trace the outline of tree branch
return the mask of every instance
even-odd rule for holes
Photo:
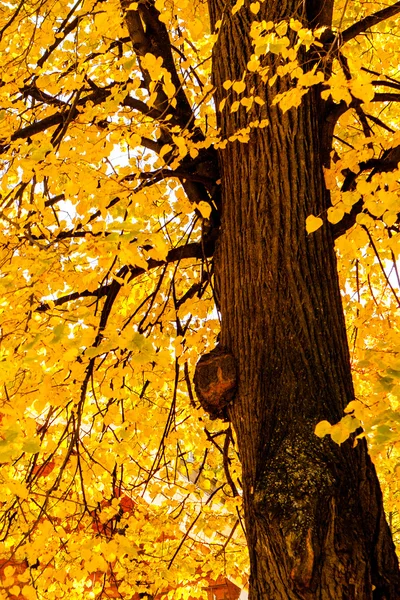
[[[19,13],[23,7],[25,3],[25,0],[21,0],[19,4],[11,17],[8,22],[6,22],[2,29],[0,31],[0,42],[2,39],[3,35],[7,28],[9,28],[17,17]]]
[[[82,19],[87,15],[85,14],[76,17],[71,23],[67,25],[66,22],[69,16],[65,19],[56,33],[57,35],[54,42],[48,48],[37,62],[37,66],[42,67],[47,59],[49,58],[52,53],[64,40],[78,25]],[[81,2],[77,2],[73,9],[74,11]]]
[[[151,78],[147,70],[142,67],[141,59],[146,53],[150,53],[157,57],[161,57],[163,61],[163,66],[171,76],[171,81],[175,88],[176,108],[172,107],[170,100],[165,93],[161,84],[156,87],[157,97],[154,104],[161,113],[174,115],[182,128],[194,129],[194,117],[191,106],[187,98],[176,70],[168,31],[164,23],[159,20],[160,13],[155,7],[153,2],[140,2],[137,10],[129,9],[130,0],[121,0],[122,7],[125,12],[125,19],[131,41],[141,69],[147,89],[149,89]],[[197,138],[204,139],[201,131],[196,129]]]
[[[153,151],[154,152],[159,153],[163,145],[159,142],[151,139],[152,138],[143,137],[142,135],[141,140],[141,145]]]
[[[391,87],[395,89],[400,90],[400,83],[391,81],[379,80],[374,80],[370,83],[372,83],[372,85],[378,86]]]
[[[355,23],[340,34],[340,39],[344,44],[354,38],[361,33],[363,33],[372,27],[389,18],[399,13],[400,11],[400,0],[392,5],[366,17]]]
[[[364,205],[363,199],[360,199],[357,203],[352,206],[350,213],[346,213],[342,219],[337,223],[331,226],[332,231],[334,239],[338,238],[344,234],[356,224],[356,219],[358,215],[362,212]]]
[[[352,103],[348,104],[344,101],[342,101],[338,104],[331,102],[327,103],[326,121],[331,129],[341,116],[350,109],[354,109],[363,104],[363,100],[353,97]],[[400,93],[386,92],[381,93],[375,93],[375,94],[371,101],[374,102],[400,102]]]
[[[68,103],[53,96],[39,89],[36,85],[36,82],[28,85],[21,89],[22,97],[24,98],[28,96],[40,102],[55,106],[62,107],[68,107]]]
[[[123,181],[133,180],[137,178],[144,180],[152,179],[151,183],[170,178],[176,178],[180,180],[185,180],[202,183],[207,188],[212,189],[216,184],[216,179],[215,179],[201,175],[195,172],[192,173],[180,168],[175,169],[162,168],[155,171],[143,172],[138,175],[136,174],[128,175],[124,177]]]
[[[128,283],[134,279],[148,271],[163,265],[191,258],[199,259],[212,256],[214,251],[215,240],[206,240],[203,242],[195,242],[174,248],[169,251],[165,260],[148,259],[147,264],[147,271],[144,267],[134,266],[124,267],[117,273],[117,277],[125,276],[129,272]],[[43,303],[36,308],[36,312],[45,312],[56,306],[60,306],[71,301],[87,297],[90,297],[99,299],[109,295],[111,290],[114,289],[113,284],[115,280],[109,284],[103,285],[92,291],[88,290],[84,290],[80,292],[75,292],[62,296],[51,302],[51,304],[47,303]]]
[[[112,89],[97,88],[98,90],[78,100],[75,107],[65,104],[65,110],[56,113],[17,130],[11,136],[11,142],[20,139],[26,139],[49,128],[59,125],[65,122],[68,116],[70,122],[80,114],[79,107],[84,106],[89,102],[97,105],[103,102],[113,93]],[[155,119],[161,118],[162,114],[157,109],[148,107],[147,104],[138,99],[127,96],[122,102],[123,106],[129,107]],[[3,144],[0,147],[0,152],[6,151],[8,147],[7,141],[3,140]],[[25,90],[25,94],[31,95],[30,91]],[[169,123],[174,124],[174,119],[171,119]]]
[[[382,120],[375,116],[367,113],[365,113],[366,118],[368,119],[380,127],[391,133],[395,133],[395,130],[390,127],[383,122]]]
[[[399,102],[400,100],[400,93],[388,92],[384,92],[380,93],[376,93],[373,98],[371,102]]]
[[[382,157],[377,159],[373,158],[359,164],[359,171],[357,174],[352,171],[349,172],[345,179],[341,189],[344,192],[355,188],[355,183],[358,176],[365,171],[372,170],[368,177],[369,182],[376,173],[389,172],[397,168],[400,161],[400,145],[385,151]],[[335,240],[355,225],[356,221],[357,215],[364,211],[364,202],[361,197],[352,207],[350,213],[345,214],[342,220],[335,225],[331,225],[333,234]]]

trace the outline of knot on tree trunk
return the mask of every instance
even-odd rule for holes
[[[199,401],[203,409],[210,414],[211,419],[222,418],[227,418],[225,407],[234,399],[237,385],[237,373],[236,362],[233,356],[218,346],[209,353],[202,356],[197,363],[195,370],[194,379],[195,390]]]

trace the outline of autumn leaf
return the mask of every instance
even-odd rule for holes
[[[315,217],[314,215],[311,215],[307,217],[306,222],[306,229],[309,234],[314,232],[320,228],[323,224],[323,220],[319,217]]]

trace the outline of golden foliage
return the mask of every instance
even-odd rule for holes
[[[324,30],[312,32],[298,20],[276,24],[258,20],[260,2],[251,3],[254,52],[240,81],[225,82],[226,98],[217,109],[248,112],[249,127],[233,133],[229,140],[220,139],[212,96],[211,53],[219,31],[210,32],[205,3],[184,0],[155,2],[8,0],[0,11],[0,52],[2,69],[0,91],[0,328],[0,493],[0,598],[96,598],[105,595],[132,598],[136,593],[169,591],[170,597],[186,597],[189,582],[201,597],[207,579],[226,572],[244,586],[247,561],[244,537],[240,525],[239,465],[228,425],[210,420],[195,402],[190,381],[199,355],[214,347],[220,321],[214,305],[211,257],[214,243],[212,221],[219,182],[215,151],[236,140],[247,144],[254,127],[268,127],[268,119],[260,117],[265,95],[247,85],[249,73],[273,91],[279,77],[288,88],[271,100],[284,111],[297,107],[312,86],[319,85],[337,120],[331,167],[324,173],[333,202],[326,214],[308,216],[308,234],[330,222],[342,235],[337,242],[344,307],[347,315],[357,398],[340,424],[318,426],[321,436],[330,432],[339,444],[361,424],[381,473],[392,530],[399,535],[399,434],[400,422],[399,273],[399,144],[398,19],[391,17],[325,55]],[[334,36],[340,46],[340,34],[355,21],[384,7],[382,3],[340,1],[336,5]],[[308,51],[321,52],[321,58],[312,71],[302,62]],[[270,72],[263,58],[276,55],[277,69]],[[238,14],[245,2],[239,0],[231,10]]]

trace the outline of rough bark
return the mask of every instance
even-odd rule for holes
[[[285,113],[270,104],[274,94],[283,91],[286,82],[279,81],[272,89],[250,73],[246,80],[249,89],[257,85],[257,94],[266,98],[266,105],[253,114],[240,110],[232,114],[227,106],[220,116],[221,135],[227,137],[248,124],[248,120],[268,118],[269,127],[252,130],[250,143],[230,142],[219,156],[222,179],[222,228],[215,259],[215,269],[222,319],[221,346],[236,357],[238,368],[238,394],[228,411],[237,435],[243,471],[245,517],[251,566],[250,600],[307,600],[400,599],[400,580],[396,556],[384,515],[379,482],[363,441],[353,448],[350,441],[339,446],[328,439],[321,440],[313,434],[315,424],[323,418],[336,423],[343,415],[343,407],[354,398],[344,318],[340,295],[333,238],[327,226],[308,236],[305,229],[306,216],[322,212],[328,200],[323,177],[323,107],[318,88],[311,89],[299,108]],[[222,82],[241,79],[252,51],[248,33],[253,16],[246,4],[234,17],[227,6],[213,59],[213,69],[217,106],[223,95]],[[278,20],[299,16],[299,2],[292,0],[264,3],[256,19]],[[218,0],[208,0],[212,24],[222,16],[223,4]],[[273,58],[270,62],[271,75],[275,66]],[[317,14],[315,1],[311,18]]]

